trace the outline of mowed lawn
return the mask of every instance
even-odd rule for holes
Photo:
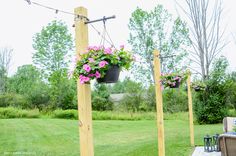
[[[0,119],[0,155],[12,155],[16,154],[23,155],[52,156],[79,156],[79,147],[78,122],[75,120],[53,119]],[[157,134],[156,121],[149,121],[145,120],[137,121],[121,121],[117,120],[111,121],[112,120],[100,121],[93,121],[95,151],[95,156],[152,156],[157,155]],[[189,156],[193,149],[190,147],[188,121],[174,120],[165,120],[166,156]],[[203,135],[209,134],[222,133],[222,127],[221,123],[216,125],[195,125],[195,142],[198,146],[203,144]]]

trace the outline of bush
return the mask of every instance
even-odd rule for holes
[[[122,105],[125,109],[126,110],[134,112],[141,111],[147,111],[148,109],[147,100],[145,98],[145,89],[144,89],[142,84],[140,83],[135,82],[128,79],[127,81],[126,79],[125,93],[126,93],[124,98],[121,101],[121,107]]]
[[[205,123],[210,124],[222,122],[223,118],[228,114],[227,108],[228,104],[228,89],[230,85],[225,72],[228,65],[226,58],[221,57],[215,62],[209,78],[208,79],[205,83],[207,87],[206,86],[206,90],[199,92],[197,92],[195,97],[194,100],[194,110],[198,123],[202,124]]]
[[[38,109],[28,110],[24,110],[11,107],[6,107],[8,108],[0,108],[0,118],[39,118],[40,116],[39,111]]]
[[[183,112],[188,110],[188,99],[187,92],[180,88],[181,89],[168,89],[168,88],[163,91],[163,108],[164,112],[174,113],[177,112]]]
[[[154,120],[156,117],[156,113],[154,112],[135,112],[137,113],[129,112],[123,112],[105,111],[94,111],[93,110],[92,115],[93,120]],[[49,116],[51,116],[52,118],[69,119],[78,119],[78,114],[77,110],[56,110],[49,114]]]
[[[22,109],[26,108],[29,108],[29,102],[26,97],[23,96],[18,94],[2,94],[4,95],[0,95],[0,107],[11,107],[24,108]]]
[[[102,111],[104,112],[98,111],[93,111],[93,116],[92,114],[93,120],[154,120],[156,117],[156,113],[154,112],[134,112],[136,113],[130,112],[122,112],[106,111]]]
[[[53,111],[52,116],[53,118],[57,118],[70,119],[78,119],[78,111],[77,110],[69,109],[71,110],[67,109],[69,110],[57,110]]]
[[[95,87],[95,91],[92,92],[92,106],[93,110],[102,111],[109,110],[113,110],[113,103],[109,100],[110,94],[110,92],[108,90],[107,86],[106,86],[103,84],[96,84]]]
[[[198,96],[197,101],[195,101],[195,103],[194,107],[195,113],[198,123],[202,124],[205,123],[209,124],[222,122],[222,120],[227,114],[227,108],[226,108],[221,96],[222,95],[215,94],[211,94],[203,93],[199,95]]]

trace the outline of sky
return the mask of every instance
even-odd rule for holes
[[[40,32],[43,26],[45,26],[53,20],[62,20],[67,24],[72,35],[74,36],[74,29],[72,26],[74,22],[74,16],[65,14],[59,12],[56,15],[55,11],[39,7],[35,5],[30,5],[24,0],[0,0],[0,18],[1,22],[0,27],[0,47],[9,47],[13,48],[13,56],[11,66],[9,71],[10,75],[14,74],[19,66],[32,63],[32,55],[34,51],[32,47],[32,39],[35,33]],[[181,12],[176,11],[176,6],[173,0],[101,0],[97,1],[91,0],[32,0],[34,1],[57,9],[73,13],[74,8],[82,6],[88,9],[88,16],[90,20],[101,18],[104,16],[109,16],[116,15],[116,18],[108,21],[106,25],[108,32],[116,46],[122,45],[123,44],[130,48],[129,44],[127,42],[129,35],[128,23],[132,13],[137,7],[139,7],[147,11],[153,9],[158,4],[162,4],[173,16],[181,15]],[[230,0],[223,0],[224,13],[223,16],[223,22],[222,29],[226,28],[225,37],[229,43],[225,49],[224,49],[222,54],[228,58],[230,65],[230,71],[236,71],[236,41],[232,38],[232,33],[236,35],[236,21],[234,17],[236,14],[236,9],[234,8],[236,1]],[[89,25],[89,45],[96,45],[100,43],[101,37]],[[99,31],[103,32],[102,23],[95,23],[93,24]],[[182,0],[177,0],[181,3]]]

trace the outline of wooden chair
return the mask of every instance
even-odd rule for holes
[[[223,130],[225,133],[229,132],[233,132],[234,130],[232,129],[236,128],[236,117],[225,117],[223,120]],[[236,154],[234,155],[236,156]]]
[[[232,133],[232,134],[225,133],[225,134],[220,135],[219,138],[219,146],[221,151],[221,155],[224,156],[236,156],[236,135]]]

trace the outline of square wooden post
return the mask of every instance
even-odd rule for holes
[[[160,80],[161,72],[160,59],[160,55],[159,51],[155,50],[154,51],[154,66],[155,82],[156,100],[157,118],[158,137],[158,156],[165,156],[165,146],[164,129],[163,110],[163,106],[162,93]]]
[[[190,140],[191,146],[194,146],[194,129],[193,120],[193,116],[192,101],[191,86],[191,74],[189,70],[187,72],[188,75],[187,80],[187,85],[188,89],[187,87],[188,93],[188,100],[189,116],[189,120],[190,136]]]
[[[91,95],[91,89],[90,84],[80,84],[79,79],[77,82],[77,89],[78,105],[79,127],[80,147],[80,155],[83,156],[94,156],[93,140],[92,123],[92,116]],[[79,60],[79,55],[85,52],[88,46],[88,28],[86,24],[84,22],[87,20],[84,18],[76,17],[75,20],[75,31],[76,53]],[[79,7],[74,10],[75,14],[80,15],[87,17],[87,9],[82,7]]]

